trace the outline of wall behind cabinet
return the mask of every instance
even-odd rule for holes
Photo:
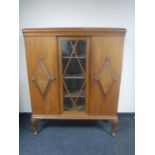
[[[20,72],[19,76],[20,82],[20,95],[19,93],[20,112],[31,112],[30,100],[28,84],[26,65],[25,55],[24,40],[21,31],[22,28],[45,27],[118,27],[127,28],[127,32],[125,42],[124,54],[123,67],[121,87],[120,92],[119,103],[119,107],[118,112],[135,112],[134,91],[134,41],[135,43],[134,36],[134,0],[73,0],[20,0],[20,33],[19,40],[20,48],[19,46],[20,58],[19,57]]]

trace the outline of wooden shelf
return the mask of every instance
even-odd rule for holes
[[[74,58],[74,59],[77,58],[82,59],[86,59],[86,57],[84,56],[80,56],[76,57],[75,56],[71,57],[71,59]],[[62,59],[69,59],[70,57],[68,56],[63,56]]]
[[[62,77],[65,79],[85,79],[86,78],[84,73],[79,73],[81,74],[68,75],[67,74],[64,76]]]

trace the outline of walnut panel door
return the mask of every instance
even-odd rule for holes
[[[26,53],[27,58],[28,74],[30,90],[30,93],[32,105],[32,113],[34,114],[38,114],[42,115],[44,114],[48,115],[55,114],[59,114],[59,109],[58,92],[58,78],[57,74],[58,70],[57,63],[58,65],[57,58],[57,46],[56,37],[25,37]]]
[[[92,37],[91,46],[91,93],[90,97],[89,114],[94,115],[96,115],[113,116],[117,114],[117,105],[119,94],[119,89],[121,74],[122,54],[123,50],[123,46],[124,38],[122,37],[118,37],[106,36],[104,37]]]

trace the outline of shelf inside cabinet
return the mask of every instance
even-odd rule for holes
[[[75,59],[79,58],[80,59],[86,59],[86,56],[84,55],[72,56],[71,57],[67,55],[62,56],[62,59],[69,59],[69,58],[73,59],[71,58]]]
[[[69,59],[69,58],[73,59],[71,58],[75,59],[79,58],[80,59],[86,59],[86,57],[84,56],[71,56],[73,57],[67,56],[63,56],[62,59]]]
[[[72,74],[74,75],[67,74],[64,76],[62,77],[65,79],[85,79],[86,77],[84,73],[81,73],[77,74]]]

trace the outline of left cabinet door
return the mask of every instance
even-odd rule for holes
[[[38,115],[54,115],[59,114],[59,96],[58,91],[59,93],[58,86],[58,71],[57,50],[57,42],[56,37],[25,37],[26,56],[27,60],[27,65],[29,84],[30,92],[32,108],[32,113]]]

